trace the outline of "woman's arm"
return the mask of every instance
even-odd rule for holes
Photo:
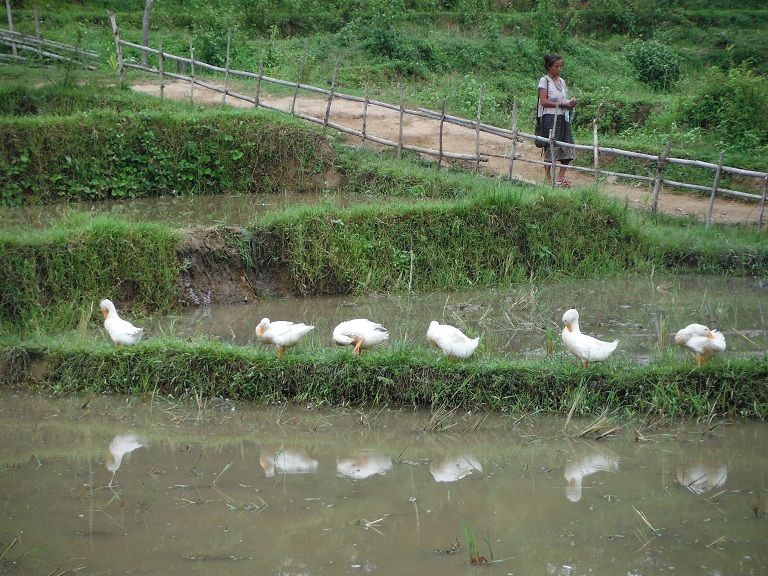
[[[578,102],[578,99],[573,98],[565,102],[561,103],[555,101],[549,100],[548,95],[548,89],[539,87],[539,100],[541,105],[546,108],[554,108],[558,106],[558,105],[562,108],[573,109]]]

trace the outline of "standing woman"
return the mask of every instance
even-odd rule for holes
[[[555,140],[572,144],[574,143],[570,123],[570,111],[574,109],[578,101],[575,97],[568,100],[566,82],[560,76],[563,66],[563,60],[561,55],[555,53],[544,56],[544,64],[547,74],[541,77],[538,86],[539,98],[537,115],[541,117],[547,132],[555,125]],[[554,150],[555,160],[560,163],[556,185],[567,187],[572,186],[571,182],[565,179],[566,166],[575,158],[575,148],[554,144]],[[542,155],[551,162],[552,154],[549,143],[543,149]],[[547,179],[551,178],[550,167],[546,167]]]

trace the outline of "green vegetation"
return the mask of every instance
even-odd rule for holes
[[[576,120],[577,137],[591,139],[591,121],[600,102],[614,121],[600,124],[606,138],[616,138],[627,148],[658,153],[669,139],[677,152],[716,162],[721,151],[726,151],[728,165],[763,170],[768,144],[768,89],[764,80],[768,67],[768,48],[763,40],[768,30],[768,11],[760,0],[741,2],[737,9],[727,0],[700,3],[694,0],[593,0],[563,4],[545,0],[519,0],[504,3],[487,0],[451,0],[438,2],[365,0],[351,4],[340,0],[313,3],[302,0],[218,0],[192,3],[175,0],[154,4],[150,45],[178,55],[188,55],[190,39],[194,42],[196,59],[220,66],[226,63],[227,33],[231,32],[230,66],[235,69],[257,71],[261,62],[267,75],[288,80],[296,78],[307,40],[310,46],[302,81],[325,87],[339,62],[339,90],[361,94],[367,84],[375,97],[397,103],[400,85],[405,86],[407,103],[438,109],[445,98],[448,113],[473,118],[481,86],[485,86],[483,120],[498,125],[508,125],[513,102],[518,101],[524,116],[537,102],[533,87],[542,71],[541,56],[550,50],[562,53],[566,62],[564,75],[581,101]],[[104,72],[114,78],[114,45],[107,10],[115,11],[122,38],[140,44],[144,2],[87,2],[74,5],[56,0],[41,9],[43,37],[95,50],[102,56]],[[13,6],[15,30],[33,35],[32,2],[20,2]],[[746,139],[730,130],[735,126],[753,133]],[[69,81],[77,81],[78,72],[69,70]],[[751,115],[745,126],[743,114]]]
[[[217,228],[216,243],[201,255],[191,244],[195,232],[102,217],[68,215],[43,230],[2,229],[0,237],[0,381],[9,385],[25,384],[47,390],[217,396],[272,402],[479,407],[483,409],[568,412],[579,393],[578,414],[609,410],[685,415],[768,416],[765,357],[723,361],[699,371],[664,357],[648,366],[598,366],[586,372],[559,359],[528,362],[482,359],[454,367],[419,348],[396,347],[350,360],[348,353],[292,354],[280,360],[259,350],[161,336],[130,350],[116,350],[90,333],[99,315],[92,302],[104,296],[131,303],[135,317],[166,313],[181,305],[184,282],[199,268],[283,276],[295,295],[441,290],[567,278],[605,277],[659,269],[765,276],[768,247],[750,228],[718,226],[705,233],[702,223],[670,217],[651,218],[587,189],[578,192],[526,187],[449,170],[438,173],[419,160],[348,149],[321,131],[261,110],[210,109],[138,95],[117,84],[107,12],[118,4],[108,1],[74,5],[55,2],[45,7],[43,37],[100,51],[105,69],[94,73],[71,68],[0,68],[0,206],[189,195],[323,190],[386,197],[386,203],[347,209],[313,206],[272,213],[241,229]],[[481,87],[485,87],[483,121],[507,126],[514,101],[532,110],[543,51],[558,50],[567,59],[565,75],[581,100],[576,137],[585,137],[599,103],[608,103],[601,123],[605,145],[657,152],[672,139],[676,154],[714,161],[725,151],[727,164],[764,171],[768,147],[767,52],[759,35],[768,29],[768,12],[758,3],[739,11],[711,4],[596,0],[561,7],[548,0],[516,0],[503,9],[489,1],[317,3],[290,0],[158,3],[153,14],[153,44],[162,39],[165,51],[186,55],[193,37],[197,58],[223,66],[228,29],[233,33],[232,69],[256,70],[262,61],[269,76],[295,79],[307,39],[311,39],[303,83],[325,86],[340,62],[339,89],[396,102],[403,84],[409,103],[438,109],[444,100],[449,114],[474,117]],[[139,43],[143,1],[121,2],[117,17],[123,38]],[[15,30],[32,33],[31,4],[14,5]]]
[[[417,346],[391,346],[384,350],[353,357],[347,349],[316,354],[290,353],[279,360],[272,351],[208,342],[182,342],[175,339],[157,338],[132,348],[116,350],[112,345],[86,337],[82,341],[62,340],[28,341],[5,346],[0,381],[56,392],[121,393],[140,396],[169,395],[176,397],[221,397],[267,404],[288,401],[317,405],[456,407],[491,411],[569,413],[572,408],[575,416],[597,414],[604,410],[618,413],[687,416],[727,415],[737,417],[768,418],[767,357],[712,362],[707,369],[696,369],[694,364],[662,359],[647,366],[596,364],[585,371],[571,358],[557,358],[537,363],[488,359],[458,364],[439,359],[433,352]]]
[[[272,120],[262,115],[246,115],[223,111],[174,114],[144,111],[120,112],[109,109],[62,116],[46,114],[0,122],[0,203],[6,205],[45,204],[57,201],[83,201],[197,194],[277,192],[289,184],[298,191],[318,186],[309,178],[323,171],[332,153],[321,135],[289,120]],[[78,98],[70,91],[54,90],[52,94],[29,98],[40,109],[59,108],[60,103],[54,96],[67,94],[69,103]],[[99,104],[90,100],[90,93],[84,97],[88,103]],[[107,102],[123,102],[115,98],[107,98]],[[17,94],[14,102],[25,102]]]
[[[753,275],[764,274],[768,253],[764,235],[756,242],[753,231],[736,227],[715,229],[703,235],[703,224],[664,218],[658,223],[588,189],[581,192],[514,187],[491,180],[478,180],[472,195],[462,200],[406,202],[391,199],[387,204],[343,209],[311,206],[270,213],[246,229],[220,228],[213,248],[195,260],[187,240],[191,233],[156,225],[132,224],[115,218],[72,214],[43,231],[8,230],[0,232],[0,322],[14,330],[45,327],[67,330],[80,322],[85,303],[93,301],[94,294],[110,296],[147,313],[165,312],[181,303],[184,274],[197,268],[238,270],[237,275],[253,273],[289,278],[289,292],[298,295],[345,294],[422,291],[522,284],[534,280],[607,277],[653,269]],[[425,172],[423,182],[437,189],[454,181],[465,186],[468,176]],[[407,191],[413,181],[403,177],[399,184]]]

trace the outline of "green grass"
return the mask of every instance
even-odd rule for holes
[[[296,352],[279,359],[270,351],[211,342],[185,342],[164,336],[127,349],[116,349],[102,338],[97,341],[87,335],[81,339],[71,338],[12,341],[6,338],[0,343],[3,383],[54,393],[114,393],[138,396],[171,395],[176,398],[223,398],[267,404],[282,402],[319,405],[390,406],[448,408],[524,413],[540,411],[565,415],[572,410],[576,391],[582,392],[572,416],[601,414],[705,417],[715,414],[732,417],[767,418],[768,414],[768,392],[763,384],[768,376],[768,358],[720,359],[703,370],[673,358],[659,359],[644,367],[626,362],[609,362],[592,366],[586,371],[570,360],[514,361],[482,358],[455,366],[420,346],[394,347],[353,357],[348,349],[324,351],[316,354]]]

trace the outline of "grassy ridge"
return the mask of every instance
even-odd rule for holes
[[[225,229],[222,249],[209,255],[214,261],[207,266],[237,267],[265,274],[287,270],[294,293],[308,295],[443,289],[521,283],[531,278],[588,277],[626,272],[642,265],[648,250],[630,212],[594,194],[571,195],[556,191],[543,191],[540,196],[504,186],[491,188],[463,201],[392,205],[330,210],[320,207],[300,208],[269,216],[249,230]],[[138,311],[161,312],[180,304],[179,279],[184,268],[182,236],[162,226],[130,224],[111,218],[78,215],[47,231],[21,234],[17,231],[0,233],[0,317],[5,324],[19,327],[34,325],[69,328],[80,322],[84,303],[105,296],[131,303]]]
[[[293,208],[280,213],[271,213],[247,229],[220,228],[220,248],[204,255],[202,266],[289,277],[291,293],[300,295],[425,291],[520,284],[532,280],[607,277],[650,269],[763,276],[768,268],[768,241],[740,228],[716,228],[704,234],[704,225],[664,218],[658,224],[612,200],[586,189],[580,192],[517,187],[487,181],[464,200],[403,203],[335,209],[318,206]],[[163,313],[181,304],[182,274],[192,264],[185,234],[157,225],[127,223],[113,217],[92,217],[80,214],[67,218],[47,231],[25,232],[17,230],[0,232],[0,322],[14,330],[33,327],[69,330],[81,322],[85,303],[107,296],[128,303],[140,314]]]
[[[323,189],[322,173],[330,167],[334,155],[323,135],[284,117],[276,118],[269,114],[244,114],[226,110],[204,111],[193,114],[172,114],[160,112],[124,113],[109,110],[64,116],[32,116],[0,119],[0,204],[10,206],[68,201],[82,201],[204,194],[274,192],[290,187],[297,191]]]
[[[0,317],[3,323],[22,324],[47,329],[72,329],[82,318],[83,311],[88,309],[87,303],[102,297],[135,302],[139,309],[167,311],[177,304],[176,285],[179,269],[178,252],[181,238],[173,231],[151,224],[129,224],[112,219],[79,217],[68,221],[59,227],[43,232],[20,234],[3,231],[0,236]]]
[[[471,198],[460,201],[353,208],[342,212],[310,207],[298,213],[278,214],[266,219],[254,230],[253,259],[257,268],[268,269],[272,266],[289,266],[295,293],[306,295],[375,292],[400,292],[520,283],[531,277],[582,277],[613,274],[642,265],[647,248],[631,214],[614,203],[588,192],[571,195],[539,190],[534,194],[502,184],[487,183],[485,187],[479,185]]]
[[[606,411],[704,417],[714,413],[739,417],[768,418],[768,358],[718,360],[705,369],[697,369],[692,362],[662,360],[647,366],[612,363],[593,365],[585,372],[572,358],[522,362],[479,359],[459,364],[446,361],[421,348],[394,347],[355,358],[348,349],[315,356],[294,352],[278,360],[275,355],[254,348],[232,347],[217,343],[188,343],[158,339],[134,348],[118,350],[102,342],[94,345],[76,342],[10,345],[4,349],[1,382],[11,385],[21,383],[41,390],[58,392],[123,393],[134,395],[213,396],[266,404],[287,401],[314,404],[369,406],[459,407],[480,410],[567,413],[579,398],[574,414],[583,415]]]

